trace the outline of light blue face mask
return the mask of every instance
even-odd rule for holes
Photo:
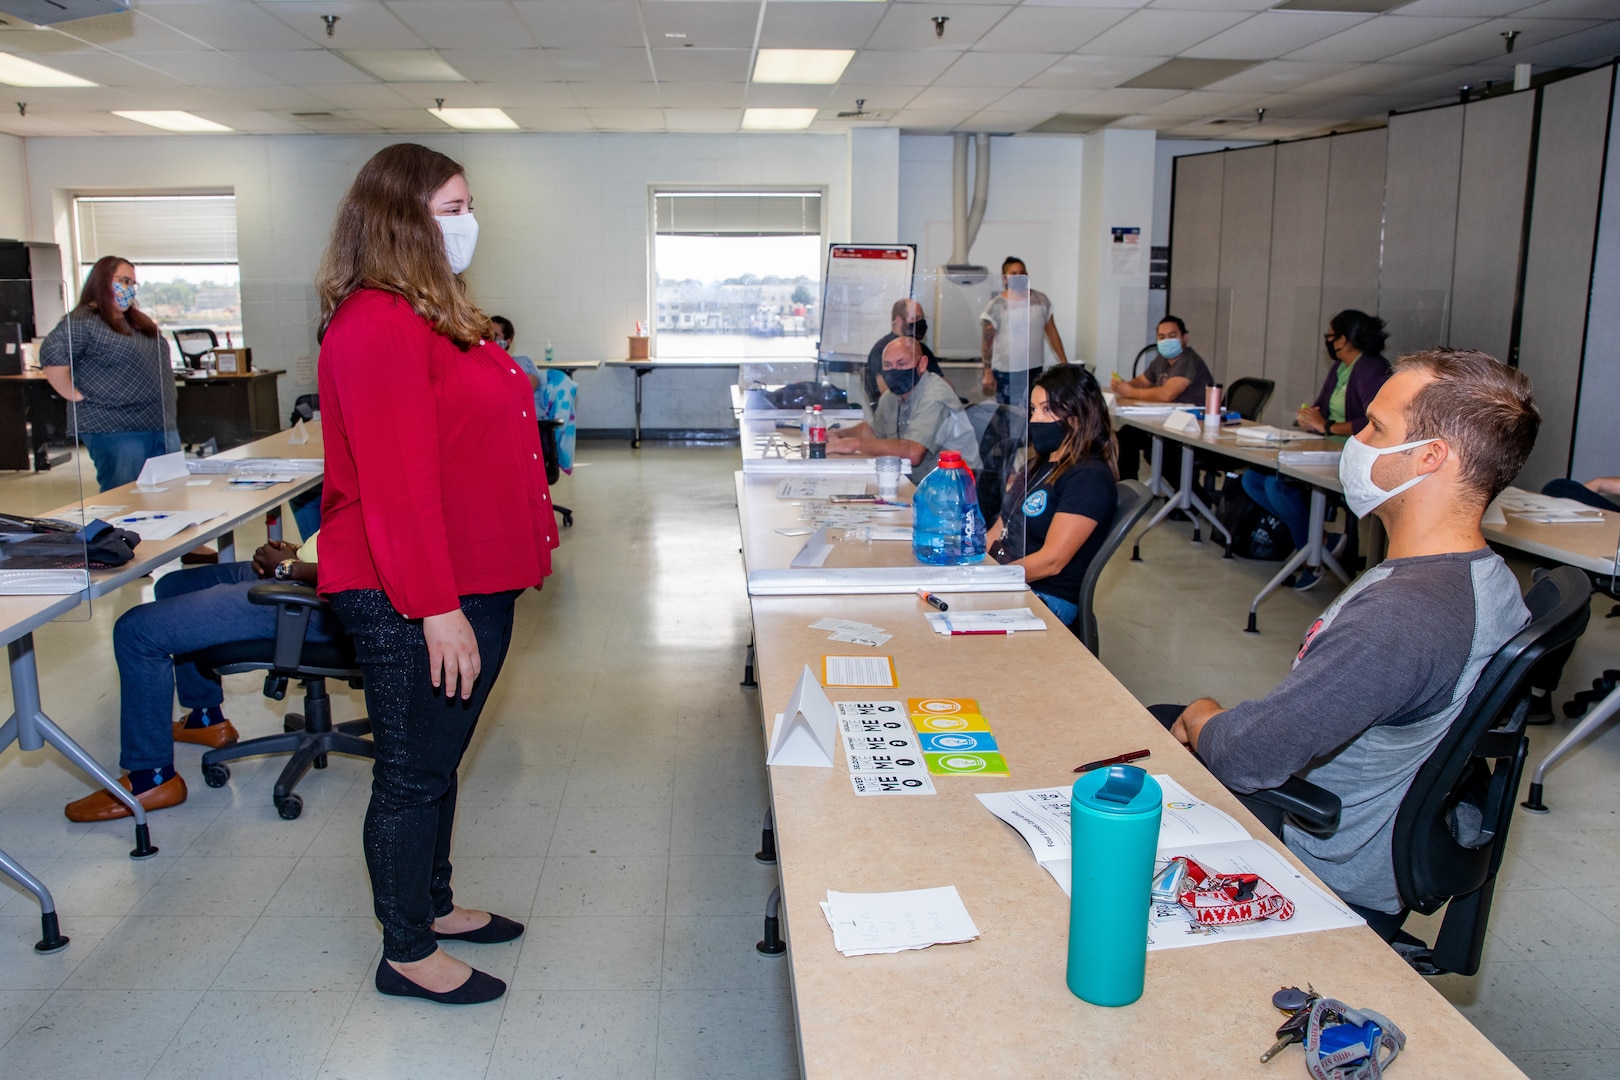
[[[120,282],[113,282],[113,295],[116,305],[120,311],[126,311],[135,302],[138,286],[130,286]]]
[[[1157,350],[1161,356],[1167,359],[1174,359],[1180,355],[1183,349],[1182,340],[1178,337],[1161,339],[1156,342]]]

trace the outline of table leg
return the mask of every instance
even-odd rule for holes
[[[234,531],[226,531],[217,538],[218,550],[218,561],[222,563],[237,561],[234,542]]]
[[[1550,767],[1575,750],[1584,739],[1620,712],[1620,688],[1616,688],[1592,709],[1564,738],[1551,748],[1533,772],[1527,798],[1521,805],[1525,810],[1536,813],[1547,813],[1549,809],[1542,800],[1545,775]]]
[[[54,953],[66,948],[70,940],[61,934],[53,898],[44,884],[4,852],[0,850],[0,871],[15,880],[35,896],[41,910],[42,939],[35,945],[35,951],[44,954]]]
[[[768,956],[780,956],[785,954],[787,947],[780,934],[780,911],[781,891],[779,886],[774,888],[767,901],[762,940],[756,944],[756,949],[760,954]]]
[[[1194,480],[1193,463],[1194,451],[1191,446],[1182,446],[1182,475],[1179,489],[1173,492],[1167,502],[1138,534],[1132,556],[1132,561],[1140,561],[1140,540],[1176,510],[1182,510],[1192,518],[1194,527],[1193,542],[1201,542],[1201,532],[1197,514],[1208,521],[1212,529],[1223,535],[1226,541],[1226,557],[1231,557],[1231,534],[1193,490]],[[1162,462],[1161,438],[1155,435],[1153,456],[1155,479],[1159,475]]]
[[[631,445],[632,449],[641,447],[641,428],[643,395],[642,380],[653,369],[639,367],[634,369],[635,380],[634,385],[634,431]]]
[[[1292,574],[1303,567],[1308,566],[1320,573],[1324,568],[1335,575],[1345,584],[1349,584],[1350,578],[1327,548],[1325,542],[1325,525],[1327,501],[1325,492],[1315,487],[1310,489],[1309,530],[1306,545],[1294,553],[1281,569],[1256,596],[1251,604],[1245,633],[1258,634],[1257,609],[1261,602],[1281,585]]]
[[[114,777],[42,712],[32,635],[28,634],[11,642],[7,646],[15,712],[0,728],[0,752],[15,740],[23,751],[39,750],[48,742],[71,761],[90,774],[110,793],[132,811],[136,830],[136,848],[130,853],[133,858],[144,858],[156,854],[158,849],[150,844],[146,815],[143,807]]]
[[[283,516],[281,505],[277,505],[267,512],[266,518],[267,540],[278,541],[283,538],[282,526]]]

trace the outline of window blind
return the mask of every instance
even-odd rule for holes
[[[77,197],[75,203],[81,264],[89,264],[106,255],[114,255],[135,263],[152,265],[233,264],[237,262],[235,199],[233,195],[183,196]]]
[[[821,222],[821,192],[666,192],[655,192],[656,232],[661,235],[716,236],[820,236]]]

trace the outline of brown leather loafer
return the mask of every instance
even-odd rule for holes
[[[184,720],[172,722],[173,741],[196,744],[216,749],[233,745],[239,741],[239,734],[229,720],[202,727],[187,727]]]
[[[70,803],[64,809],[65,816],[71,821],[81,823],[99,822],[133,816],[132,812],[106,790],[98,790],[90,795]],[[137,798],[142,807],[149,812],[178,805],[187,799],[187,789],[182,777],[178,774],[169,780],[141,794]],[[128,776],[120,778],[120,783],[127,791],[130,787]]]

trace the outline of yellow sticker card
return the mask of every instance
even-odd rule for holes
[[[933,734],[959,732],[988,732],[992,730],[989,724],[983,716],[975,712],[953,713],[922,713],[912,712],[911,719],[914,727],[919,734]]]

